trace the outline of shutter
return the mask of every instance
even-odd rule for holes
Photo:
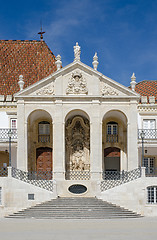
[[[155,120],[150,120],[150,129],[155,129]]]
[[[148,121],[150,120],[143,120],[143,129],[149,129],[149,122]]]

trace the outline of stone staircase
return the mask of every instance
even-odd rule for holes
[[[35,206],[18,212],[8,216],[5,217],[8,218],[26,218],[47,219],[104,219],[127,218],[137,218],[141,217],[141,215],[115,205],[98,199],[96,198],[83,198],[80,197],[76,198],[58,198]]]

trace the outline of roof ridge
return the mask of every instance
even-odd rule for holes
[[[157,82],[157,80],[142,80],[139,82],[135,84],[137,85],[144,82]]]
[[[21,40],[15,39],[17,40],[13,39],[9,39],[5,40],[6,39],[1,39],[0,42],[17,42],[15,41],[20,42],[44,42],[46,41],[36,40]]]

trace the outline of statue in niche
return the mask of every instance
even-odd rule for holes
[[[84,152],[82,147],[79,143],[76,147],[75,151],[72,156],[71,163],[71,169],[69,170],[77,170],[81,171],[84,170]]]
[[[89,141],[90,138],[89,133],[89,121],[88,124],[86,123],[82,117],[76,117],[71,120],[67,121],[66,130],[66,147],[67,151],[66,152],[67,170],[76,171],[78,171],[89,170],[90,166],[89,159],[89,150],[90,146]]]

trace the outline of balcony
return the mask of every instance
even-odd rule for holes
[[[0,142],[8,142],[9,140],[9,134],[8,136],[10,130],[12,132],[11,139],[14,143],[15,142],[17,141],[17,129],[3,128],[4,129],[0,129]]]
[[[106,142],[113,143],[119,142],[118,141],[118,134],[107,134],[106,138]]]
[[[141,134],[143,131],[144,135],[144,139],[153,140],[157,140],[157,129],[138,129],[138,139],[142,140],[141,139]]]

